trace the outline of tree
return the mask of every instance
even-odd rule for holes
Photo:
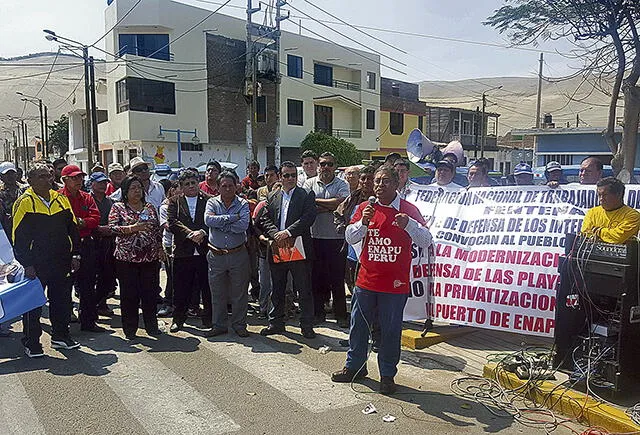
[[[338,166],[348,166],[362,164],[362,156],[353,143],[347,141],[327,134],[322,132],[310,132],[301,143],[301,147],[303,151],[308,150],[313,150],[318,156],[324,152],[330,152],[336,156]]]
[[[54,121],[53,125],[48,126],[49,130],[49,142],[48,146],[50,151],[53,150],[53,154],[62,157],[68,152],[69,146],[69,121],[67,116],[63,114],[59,120]]]
[[[573,43],[575,47],[570,57],[584,60],[584,65],[575,76],[582,74],[583,79],[610,96],[608,123],[603,135],[614,157],[612,165],[617,176],[626,181],[633,173],[637,144],[637,138],[640,110],[640,89],[637,85],[640,74],[640,39],[636,26],[640,19],[640,3],[636,0],[505,0],[505,4],[483,23],[495,28],[501,33],[506,33],[514,45],[528,45],[543,41],[565,39]],[[618,145],[615,140],[616,117],[621,91],[624,95],[624,117],[622,142]],[[607,83],[612,75],[614,79],[613,86]]]

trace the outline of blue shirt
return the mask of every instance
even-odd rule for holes
[[[226,207],[220,196],[216,196],[207,201],[205,213],[205,223],[209,228],[209,243],[217,248],[224,249],[230,249],[238,247],[246,242],[246,232],[248,228],[250,219],[250,212],[248,202],[243,198],[235,197],[229,208]]]

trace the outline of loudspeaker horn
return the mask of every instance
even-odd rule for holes
[[[454,164],[457,166],[463,163],[464,156],[464,152],[462,144],[458,141],[451,141],[446,147],[441,150],[444,159],[451,155],[455,156],[456,161]]]
[[[440,144],[432,141],[423,134],[420,130],[416,128],[410,134],[407,141],[407,153],[409,160],[421,168],[435,170],[435,163],[442,159],[442,154],[439,147]]]

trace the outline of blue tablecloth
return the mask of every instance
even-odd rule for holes
[[[37,279],[31,280],[25,280],[15,283],[0,285],[0,322],[11,320],[35,308],[43,306],[47,302],[41,282]]]

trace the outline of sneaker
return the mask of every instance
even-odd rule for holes
[[[226,329],[217,327],[213,327],[213,328],[209,330],[204,333],[204,336],[208,338],[214,337],[225,334],[229,331]]]
[[[26,355],[30,358],[37,358],[45,356],[42,346],[38,343],[29,346],[25,345],[24,350]]]
[[[284,334],[286,331],[284,326],[278,326],[270,325],[260,330],[260,335],[265,336],[267,336],[279,334]]]
[[[394,378],[389,376],[381,376],[379,391],[382,394],[386,395],[390,395],[395,393],[397,389],[397,387],[394,381]]]
[[[68,335],[67,337],[57,338],[52,338],[51,341],[52,348],[57,349],[75,349],[80,347],[80,344],[72,339]]]
[[[171,317],[173,314],[173,308],[168,305],[164,305],[160,307],[160,308],[157,312],[157,316],[160,317]]]
[[[367,367],[363,367],[360,371],[356,372],[356,370],[349,369],[345,367],[342,370],[335,372],[331,375],[331,381],[339,383],[349,383],[356,380],[361,379],[368,375]]]

